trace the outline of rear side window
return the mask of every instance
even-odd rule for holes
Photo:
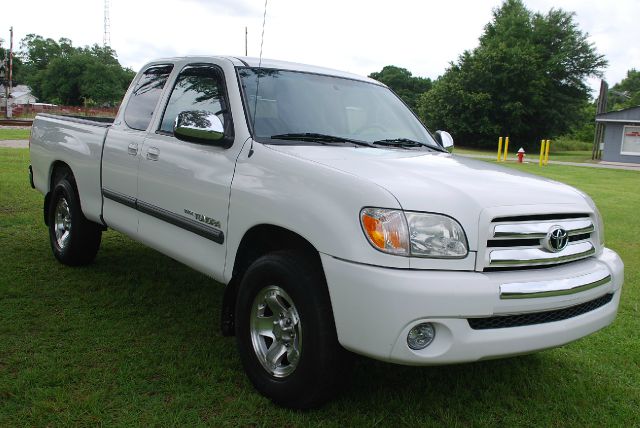
[[[152,118],[156,105],[174,65],[161,65],[159,66],[153,66],[146,70],[136,85],[130,98],[125,111],[124,119],[128,126],[134,129],[145,130],[148,126]]]
[[[178,77],[170,98],[166,107],[160,127],[160,131],[167,133],[173,134],[173,127],[176,117],[180,112],[197,110],[200,111],[206,111],[218,115],[224,125],[224,115],[221,113],[226,109],[224,97],[223,81],[221,75],[215,67],[207,65],[197,65],[193,66],[189,66],[182,70]]]

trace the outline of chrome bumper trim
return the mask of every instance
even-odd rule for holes
[[[581,276],[563,279],[547,281],[519,283],[509,283],[500,285],[500,299],[504,300],[511,299],[521,299],[547,297],[567,295],[573,294],[589,290],[608,283],[611,281],[611,275],[608,270],[603,268],[603,269]]]
[[[504,249],[496,250],[492,250],[489,256],[489,267],[512,266],[510,267],[523,266],[528,266],[554,264],[572,261],[594,255],[596,251],[591,242],[580,242],[568,245],[563,251],[556,253],[549,252],[538,248]]]

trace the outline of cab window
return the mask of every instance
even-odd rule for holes
[[[173,134],[173,128],[176,117],[181,111],[205,111],[218,115],[224,125],[225,118],[223,114],[226,108],[222,78],[220,73],[214,66],[206,65],[188,66],[179,74],[164,113],[159,129],[163,133]]]
[[[173,68],[173,65],[161,65],[151,67],[145,71],[136,85],[128,102],[124,116],[124,120],[129,127],[139,130],[146,130],[152,118],[155,108],[162,93],[164,87]]]

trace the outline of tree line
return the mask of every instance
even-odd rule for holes
[[[518,145],[531,149],[542,139],[565,136],[584,141],[593,140],[595,105],[586,82],[587,77],[600,77],[608,62],[588,40],[588,35],[579,29],[574,14],[560,9],[552,9],[545,14],[532,12],[519,0],[505,0],[502,5],[494,10],[492,20],[486,25],[476,48],[464,52],[435,80],[415,76],[407,69],[390,65],[369,76],[388,85],[417,113],[430,129],[446,129],[460,142],[469,146],[494,147],[498,136],[509,136]],[[62,38],[57,41],[30,33],[22,40],[14,61],[14,84],[27,84],[39,101],[65,105],[112,106],[120,102],[136,72],[120,64],[114,49],[97,45],[74,48],[70,39]],[[640,72],[632,68],[623,80],[610,88],[608,108],[612,110],[640,105]],[[0,56],[4,56],[4,50],[0,47]]]
[[[32,93],[41,102],[77,106],[113,106],[120,102],[131,81],[135,75],[134,71],[121,65],[114,50],[110,47],[97,45],[81,47],[74,47],[69,39],[61,37],[58,41],[35,34],[30,34],[20,41],[20,49],[14,56],[13,80],[15,84],[27,84],[31,89]],[[0,55],[4,55],[4,51],[0,49]]]
[[[521,0],[507,0],[493,12],[493,18],[485,27],[477,48],[465,52],[435,81],[413,76],[408,70],[390,65],[369,76],[386,84],[402,97],[431,129],[446,129],[459,141],[466,145],[480,147],[495,147],[498,136],[510,136],[517,145],[532,149],[544,138],[554,138],[564,135],[585,141],[593,140],[595,105],[586,82],[587,77],[601,77],[607,61],[588,40],[588,35],[579,29],[572,13],[559,9],[551,9],[547,14],[535,13],[525,7]],[[609,99],[609,110],[640,105],[640,72],[630,70],[626,79],[611,88]]]

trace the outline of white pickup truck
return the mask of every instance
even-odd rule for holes
[[[114,121],[40,114],[35,118],[30,143],[32,186],[44,194],[44,217],[55,258],[67,265],[89,264],[97,254],[103,229],[112,228],[226,284],[222,321],[223,334],[234,335],[246,374],[260,392],[281,405],[298,408],[316,406],[331,397],[345,377],[349,351],[388,362],[415,365],[448,364],[524,354],[566,344],[608,326],[616,316],[623,280],[623,263],[616,253],[604,247],[603,225],[596,206],[588,196],[572,187],[498,166],[452,155],[453,140],[447,132],[430,133],[404,103],[386,86],[369,78],[307,65],[233,57],[188,57],[157,60],[145,66],[134,79]]]

